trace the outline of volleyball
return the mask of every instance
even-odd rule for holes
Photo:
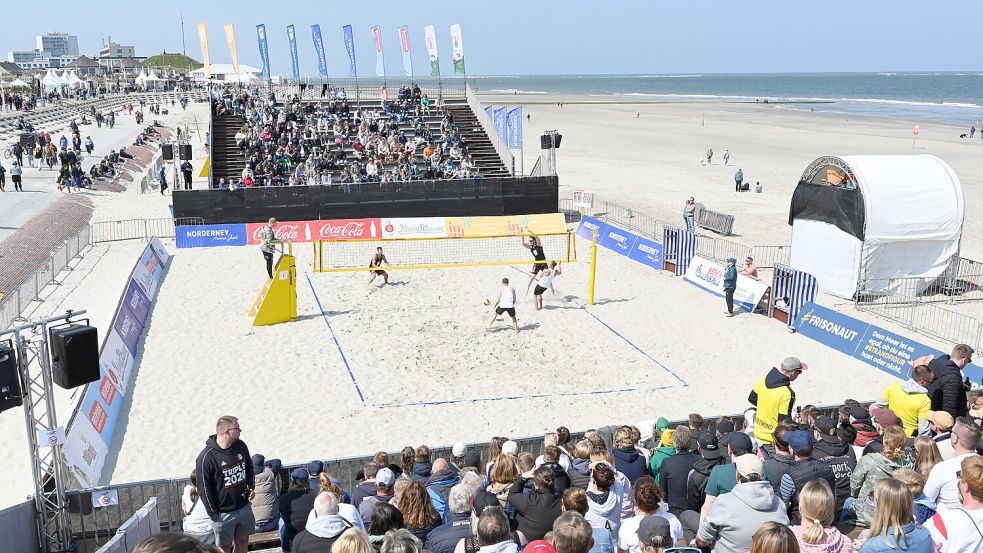
[[[486,298],[483,301],[484,305],[488,306],[489,304],[490,306],[490,300]]]

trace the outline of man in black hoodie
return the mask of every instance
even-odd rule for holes
[[[931,411],[946,411],[955,419],[968,414],[967,396],[961,371],[966,365],[972,362],[973,348],[965,344],[957,344],[950,355],[943,355],[928,362],[928,366],[934,371],[935,379],[928,388],[928,394],[931,400]],[[924,358],[915,361],[916,365],[924,363]]]
[[[836,504],[836,512],[840,512],[847,497],[851,496],[851,477],[857,463],[855,451],[851,445],[842,443],[837,433],[837,420],[827,416],[821,416],[816,419],[814,431],[816,440],[813,447],[812,458],[821,460],[829,466],[833,473],[835,481],[834,493]]]
[[[352,503],[357,509],[364,498],[375,495],[377,491],[375,479],[376,475],[381,467],[373,461],[363,464],[363,470],[364,480],[353,490],[352,497]]]
[[[196,462],[197,486],[207,513],[213,522],[216,544],[227,553],[231,552],[234,544],[236,553],[247,551],[249,535],[253,533],[255,520],[250,503],[254,496],[254,478],[252,462],[248,448],[240,439],[241,429],[238,419],[232,416],[222,416],[216,424],[216,434],[210,436]]]

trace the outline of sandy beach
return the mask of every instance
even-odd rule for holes
[[[398,449],[406,445],[483,441],[494,435],[530,436],[563,425],[575,430],[660,417],[680,418],[696,410],[705,415],[741,413],[754,380],[789,355],[798,356],[811,367],[794,385],[801,405],[838,403],[846,398],[873,399],[891,380],[890,376],[753,314],[724,318],[724,302],[674,277],[603,250],[599,254],[597,305],[586,308],[588,243],[579,242],[580,262],[567,266],[540,313],[523,294],[530,266],[392,272],[393,286],[368,288],[363,273],[312,274],[310,245],[302,245],[298,258],[298,321],[269,327],[251,327],[246,311],[266,275],[257,248],[177,250],[174,257],[151,318],[104,479],[113,483],[186,475],[219,415],[237,414],[250,450],[291,463]],[[805,166],[821,155],[912,153],[911,122],[793,111],[770,105],[695,102],[654,104],[529,104],[524,156],[527,172],[539,154],[538,133],[557,128],[564,136],[557,158],[562,198],[578,187],[678,225],[684,199],[693,195],[707,207],[736,215],[734,241],[750,245],[788,245],[791,231],[787,219],[790,196]],[[93,310],[93,323],[105,327],[142,244],[118,243],[93,247],[55,295],[36,310],[37,316],[73,307]],[[915,153],[932,153],[946,160],[961,178],[967,202],[962,256],[983,259],[983,223],[978,220],[983,200],[983,141],[960,141],[956,127],[922,123]],[[0,456],[14,483],[0,492],[0,506],[22,500],[31,487],[22,420],[16,416],[0,416],[0,435],[13,438]],[[131,191],[96,196],[94,221],[167,216],[168,197]],[[489,315],[481,300],[494,294],[501,277],[513,278],[520,295],[518,336],[500,319],[491,332],[485,330]],[[733,173],[739,168],[765,188],[763,194],[733,192]],[[880,325],[942,349],[949,347],[879,320]],[[847,311],[849,301],[825,298],[824,304]],[[711,167],[699,164],[709,146],[716,152]],[[522,97],[486,99],[486,104],[513,104]],[[721,163],[725,148],[732,153],[729,167]]]

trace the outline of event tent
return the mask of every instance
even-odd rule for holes
[[[53,71],[49,69],[45,75],[41,80],[41,83],[44,88],[50,90],[61,88],[65,85],[64,81],[57,76]]]
[[[957,262],[964,215],[964,197],[959,179],[950,166],[934,155],[884,155],[825,157],[815,160],[804,172],[793,194],[788,221],[792,228],[791,267],[815,275],[820,290],[845,298],[852,298],[857,294],[886,294],[900,285],[895,279],[912,278],[920,280],[919,290],[924,289]]]
[[[12,88],[30,88],[31,85],[18,77],[9,83],[6,84],[7,87]]]

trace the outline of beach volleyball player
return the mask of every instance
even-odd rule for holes
[[[555,289],[553,289],[553,279],[562,273],[559,263],[555,261],[551,261],[546,269],[542,270],[533,277],[536,279],[536,286],[534,290],[534,303],[537,311],[543,309],[543,295],[547,289],[551,290],[555,296]]]
[[[377,276],[382,276],[384,279],[383,285],[388,284],[388,273],[383,270],[374,268],[381,268],[383,263],[390,265],[386,257],[383,253],[383,249],[381,246],[376,248],[376,252],[371,259],[369,264],[371,276],[368,285],[371,285],[374,280]]]
[[[531,233],[529,227],[525,227],[524,230],[528,236],[523,238],[523,246],[530,250],[536,262],[533,266],[531,273],[531,277],[527,286],[526,295],[528,295],[529,291],[539,272],[548,268],[545,253],[542,245],[542,241],[536,236]]]
[[[511,317],[515,331],[519,332],[517,321],[515,308],[516,302],[516,293],[513,287],[510,286],[508,278],[503,278],[501,282],[502,286],[499,292],[498,297],[493,307],[494,313],[488,326],[489,330],[501,314],[506,313]]]

